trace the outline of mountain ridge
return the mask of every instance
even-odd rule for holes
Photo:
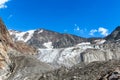
[[[111,34],[110,38],[108,36],[104,38],[94,38],[88,39],[68,34],[60,34],[56,32],[51,31],[46,31],[41,29],[37,30],[33,30],[25,32],[22,32],[12,31],[16,33],[9,33],[2,21],[0,21],[0,33],[1,43],[0,48],[2,55],[0,58],[4,58],[5,61],[0,61],[0,63],[4,64],[7,66],[2,65],[0,66],[4,69],[3,72],[0,72],[0,79],[3,80],[7,79],[8,80],[27,80],[25,79],[32,80],[51,80],[49,79],[56,80],[56,79],[61,80],[65,79],[68,80],[72,79],[75,80],[75,79],[84,80],[88,79],[95,80],[97,79],[102,80],[100,79],[105,78],[108,80],[112,80],[114,75],[114,70],[112,71],[112,75],[108,73],[106,73],[110,71],[106,68],[111,68],[116,69],[120,68],[119,66],[113,66],[113,64],[119,65],[120,55],[120,48],[119,31],[120,33],[119,27],[114,30]],[[109,79],[107,79],[106,75],[110,75]],[[97,70],[96,72],[96,68],[100,68]],[[11,38],[12,35],[13,41]],[[91,65],[92,66],[94,67],[92,69]],[[102,66],[102,70],[100,66]],[[106,65],[107,63],[107,66],[103,66]],[[119,73],[119,69],[118,72],[116,73]],[[85,73],[89,72],[88,73],[88,74]],[[104,72],[104,74],[101,73]],[[100,74],[98,73],[101,72]]]
[[[89,63],[95,61],[105,61],[111,59],[113,59],[113,56],[116,56],[117,53],[115,54],[112,53],[114,52],[110,50],[114,47],[108,43],[108,41],[104,39],[107,37],[103,38],[84,38],[76,36],[68,34],[62,34],[55,32],[47,30],[39,29],[32,31],[32,34],[33,32],[31,39],[26,42],[27,44],[32,46],[38,49],[37,50],[36,58],[41,61],[49,64],[55,67],[65,66],[66,67],[70,67],[74,65],[82,62]],[[28,30],[26,33],[24,31],[24,35],[22,34],[22,38],[25,35],[27,34],[29,35],[27,32],[29,32]],[[58,42],[57,45],[56,44],[55,46],[56,42]],[[99,54],[95,53],[98,52],[99,52]],[[115,46],[118,46],[116,45],[112,44]],[[23,39],[22,39],[23,41],[25,40]],[[110,45],[109,47],[108,44]],[[90,53],[91,51],[91,55]],[[14,40],[14,37],[13,38]],[[77,43],[74,43],[75,42]],[[70,45],[67,45],[68,44]],[[118,51],[119,53],[119,50]],[[109,53],[111,54],[108,54]]]
[[[32,38],[24,42],[27,42],[28,44],[33,46],[34,44],[34,47],[39,47],[44,48],[46,47],[42,44],[49,42],[52,42],[54,48],[59,48],[73,46],[73,45],[81,42],[82,41],[86,41],[86,38],[79,37],[74,35],[67,34],[63,34],[48,30],[39,29],[35,30],[30,30],[33,31],[32,34],[28,32],[30,31],[23,32],[19,34],[21,35],[19,36],[22,42],[23,41],[24,41],[23,37],[28,34],[28,38],[29,36]],[[16,36],[17,38],[17,36],[14,35],[18,32],[13,33],[15,32],[14,31],[10,31],[10,33],[12,36],[14,40]],[[65,43],[62,43],[62,41],[63,39],[64,41],[63,42]],[[37,39],[40,38],[42,39]],[[15,39],[18,40],[20,39]],[[30,34],[32,35],[29,35]],[[37,43],[34,43],[35,42]]]

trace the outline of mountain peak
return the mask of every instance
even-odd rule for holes
[[[112,41],[120,39],[120,26],[118,26],[111,34],[104,38],[107,39],[105,40]]]
[[[120,26],[116,27],[115,31],[116,30],[120,31]]]

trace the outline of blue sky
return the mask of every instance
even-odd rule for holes
[[[74,34],[79,36],[88,37],[102,37],[107,35],[113,31],[116,27],[120,25],[120,0],[0,0],[0,18],[1,16],[8,29],[12,29],[21,31],[25,31],[33,29],[44,28],[50,30],[56,31],[62,33],[67,33]]]

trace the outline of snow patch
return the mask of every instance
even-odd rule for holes
[[[90,45],[92,43],[88,42],[83,42],[78,44],[76,44],[80,46],[81,45]]]
[[[22,33],[18,33],[15,35],[15,39],[19,40],[20,41],[24,41],[23,36],[24,36],[26,32],[20,32]]]
[[[30,33],[29,34],[25,40],[23,41],[26,42],[32,38],[30,37],[32,37],[35,30],[31,30],[26,32]]]
[[[43,44],[46,48],[51,49],[53,48],[52,43],[53,42],[48,42]]]
[[[45,30],[41,29],[38,33],[39,34],[43,32]]]
[[[99,39],[101,40],[97,40],[93,41],[97,43],[95,44],[102,44],[106,42],[106,40],[103,40]]]

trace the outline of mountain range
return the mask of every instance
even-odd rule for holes
[[[1,19],[0,21],[0,49],[1,53],[0,58],[0,80],[114,80],[112,79],[118,80],[120,72],[119,68],[120,68],[119,64],[120,56],[120,28],[119,26],[109,35],[103,38],[85,38],[74,35],[68,34],[64,34],[44,29],[31,30],[24,32],[13,30],[8,30],[2,21]]]

